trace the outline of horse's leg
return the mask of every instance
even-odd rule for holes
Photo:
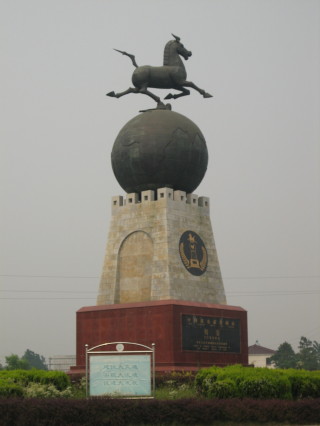
[[[130,93],[138,93],[139,91],[139,89],[130,87],[125,91],[119,93],[115,93],[114,91],[107,93],[107,96],[119,98]]]
[[[158,104],[161,103],[160,98],[148,90],[147,87],[140,87],[142,88],[138,89],[138,93],[146,94],[147,95],[157,102]]]
[[[182,92],[178,94],[174,94],[170,93],[163,99],[176,99],[180,97],[190,95],[190,91],[181,86],[182,87],[174,87],[174,89],[179,90]]]
[[[145,94],[152,98],[154,100],[159,104],[161,104],[160,100],[161,99],[145,88],[131,88],[131,87],[124,91],[119,93],[115,93],[114,91],[107,93],[107,96],[119,98],[130,93],[140,93]]]
[[[192,82],[190,81],[184,81],[183,84],[183,86],[190,87],[199,92],[204,98],[208,98],[212,97],[212,95],[206,92],[202,89],[201,89]]]

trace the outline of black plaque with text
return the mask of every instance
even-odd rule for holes
[[[221,352],[230,353],[240,353],[240,320],[238,319],[215,317],[196,315],[182,315],[182,350],[197,351]]]

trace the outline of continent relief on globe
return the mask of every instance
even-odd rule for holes
[[[199,186],[207,170],[208,158],[208,152],[204,136],[196,124],[186,117],[170,110],[155,109],[144,112],[131,119],[120,131],[115,141],[111,155],[113,172],[121,187],[128,193],[137,193],[147,190],[155,190],[159,188],[166,187],[191,193]]]

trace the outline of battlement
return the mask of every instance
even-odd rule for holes
[[[130,193],[125,196],[116,196],[112,197],[112,208],[119,208],[127,206],[140,204],[153,202],[160,203],[164,200],[175,203],[190,205],[195,207],[199,207],[209,212],[210,206],[210,202],[209,197],[205,197],[203,196],[199,197],[193,193],[187,194],[186,192],[178,190],[174,190],[170,188],[164,187],[165,188],[160,188],[156,191],[150,190],[143,191],[140,193]]]

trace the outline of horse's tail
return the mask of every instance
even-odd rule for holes
[[[137,68],[138,66],[135,60],[135,56],[126,52],[116,49],[113,49],[118,52],[119,52],[124,55],[128,56],[131,60],[134,66]]]

